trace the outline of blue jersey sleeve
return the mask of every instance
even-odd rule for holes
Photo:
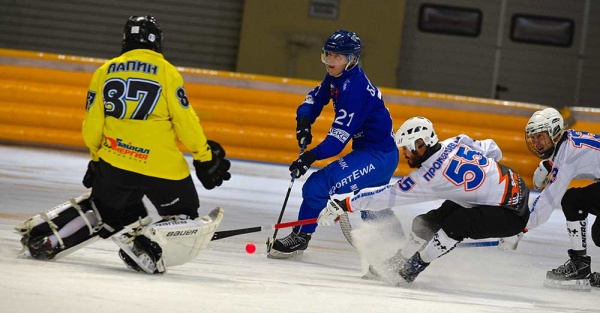
[[[315,122],[316,118],[320,115],[322,111],[324,106],[328,104],[330,100],[328,77],[326,77],[321,84],[316,87],[310,92],[307,95],[303,103],[298,107],[296,119],[298,120],[301,116],[306,116],[310,117],[311,124]]]

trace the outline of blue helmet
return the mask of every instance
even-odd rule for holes
[[[127,51],[132,49],[143,48],[150,49],[160,53],[162,52],[163,33],[162,30],[154,17],[150,16],[130,16],[125,25],[123,32],[123,51]]]
[[[358,62],[361,52],[361,41],[358,35],[354,32],[343,30],[337,30],[327,39],[323,47],[323,53],[327,54],[328,52],[340,54],[350,56],[354,55],[354,62]]]

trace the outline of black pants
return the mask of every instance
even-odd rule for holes
[[[104,223],[108,224],[117,231],[123,228],[131,218],[127,208],[143,206],[142,199],[145,195],[156,208],[160,216],[184,214],[194,218],[198,217],[199,199],[191,175],[181,180],[170,180],[143,175],[117,168],[104,161],[100,160],[95,176],[91,195]]]
[[[478,239],[507,237],[515,235],[523,231],[525,228],[529,218],[529,211],[525,209],[525,214],[519,216],[517,212],[509,209],[497,206],[478,206],[470,208],[466,208],[454,202],[448,200],[443,202],[439,208],[418,216],[413,221],[412,231],[422,239],[430,240],[439,229],[443,229],[450,238],[460,241],[466,238]]]
[[[571,188],[567,190],[561,201],[561,204],[563,212],[567,221],[578,221],[586,219],[589,213],[598,217],[600,214],[600,181],[581,188]],[[591,228],[591,236],[593,241],[596,246],[600,246],[600,219],[597,217]]]

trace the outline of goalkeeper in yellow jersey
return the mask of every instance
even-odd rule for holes
[[[187,97],[182,76],[162,55],[163,33],[155,18],[150,16],[132,16],[127,20],[123,33],[122,54],[104,64],[94,72],[87,95],[86,112],[82,130],[85,143],[92,157],[82,183],[92,189],[90,197],[79,201],[81,214],[75,214],[72,220],[59,222],[51,235],[32,238],[27,246],[33,258],[51,259],[57,254],[93,237],[109,238],[137,220],[144,221],[148,213],[141,200],[146,195],[164,221],[138,227],[136,231],[126,232],[112,238],[121,248],[119,255],[131,268],[151,273],[164,273],[167,266],[185,263],[195,256],[208,242],[205,231],[193,231],[208,225],[214,229],[223,213],[214,211],[210,216],[199,218],[199,198],[190,173],[189,165],[178,147],[178,140],[191,152],[197,177],[206,189],[213,189],[232,177],[229,172],[230,163],[225,157],[225,151],[218,143],[207,139],[198,118]],[[169,244],[165,234],[176,231],[192,234],[176,244]],[[153,231],[143,231],[151,226]],[[182,247],[188,247],[187,251],[181,251]]]

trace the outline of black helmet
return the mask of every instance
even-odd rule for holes
[[[123,39],[122,43],[124,52],[134,49],[139,49],[141,48],[150,49],[160,53],[162,52],[163,33],[155,18],[151,16],[130,16],[125,25],[123,32]]]

